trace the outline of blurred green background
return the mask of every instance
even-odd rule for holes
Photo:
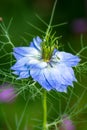
[[[43,37],[43,34],[36,29],[30,25],[29,26],[28,22],[33,24],[34,26],[39,28],[44,31],[46,31],[47,27],[38,19],[36,15],[38,14],[42,19],[48,23],[49,23],[50,18],[54,0],[0,0],[0,17],[2,17],[5,24],[7,26],[12,17],[13,18],[9,32],[11,39],[15,46],[28,45],[31,40],[32,42],[32,38],[38,35]],[[75,50],[78,51],[80,47],[80,37],[83,32],[83,37],[84,45],[87,45],[87,41],[86,37],[87,33],[87,0],[58,0],[57,4],[53,21],[53,25],[59,24],[65,22],[67,22],[67,24],[59,27],[54,28],[54,29],[58,35],[58,36],[62,35],[62,39],[59,41],[63,43],[66,50],[66,51],[70,51],[70,50],[67,43],[70,42],[70,43]],[[31,93],[25,92],[25,94],[22,93],[20,96],[18,96],[14,102],[8,104],[2,103],[0,103],[0,130],[9,130],[11,125],[12,130],[16,130],[16,125],[17,117],[20,118],[22,114],[27,101],[28,95]],[[39,130],[39,128],[32,128],[35,126],[42,123],[42,118],[43,114],[42,103],[41,97],[37,96],[34,100],[30,100],[29,104],[24,115],[24,117],[22,123],[20,127],[20,130]],[[84,112],[79,115],[75,116],[74,122],[76,126],[76,130],[87,130],[87,112],[86,114],[87,108]],[[56,101],[51,97],[48,94],[48,99],[50,99],[51,105],[52,103],[55,108],[57,112],[58,109],[59,112],[59,105],[57,99],[57,98],[60,99],[61,94],[59,94],[51,93],[56,96]],[[50,113],[48,118],[50,121],[58,116],[54,110],[53,108]],[[83,90],[80,86],[76,86],[75,91],[74,89],[76,96],[80,96]],[[86,101],[87,98],[86,93],[78,106],[81,106],[81,108],[83,104],[86,104],[87,100]],[[76,102],[77,99],[75,95],[73,94],[71,105]],[[84,75],[80,82],[84,83],[86,87],[87,82],[85,77]],[[7,48],[8,51],[12,51],[12,50],[8,45]],[[66,102],[67,102],[69,95],[69,94],[66,95],[67,98]],[[85,56],[87,56],[87,52],[84,52]],[[83,122],[77,120],[81,118]],[[7,59],[1,59],[0,63],[1,61]],[[63,108],[63,105],[64,101],[63,100],[62,106]],[[23,95],[27,94],[27,96]]]

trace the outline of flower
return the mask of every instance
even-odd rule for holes
[[[71,24],[71,26],[72,32],[73,32],[77,34],[86,33],[87,31],[87,20],[85,19],[78,19],[74,20]]]
[[[0,87],[0,102],[9,103],[7,102],[12,102],[16,96],[14,88],[9,84],[6,83],[1,86]]]
[[[36,38],[33,38],[33,42],[31,42],[29,47],[18,47],[14,48],[14,50],[13,54],[15,57],[17,61],[11,68],[11,69],[15,71],[13,73],[18,76],[19,76],[18,79],[27,78],[31,76],[31,77],[41,85],[42,85],[42,87],[49,91],[50,90],[56,90],[60,92],[66,92],[68,86],[73,86],[73,81],[77,81],[75,77],[74,72],[72,68],[73,67],[77,65],[80,60],[81,59],[77,56],[71,55],[73,54],[67,53],[62,51],[62,52],[54,48],[47,45],[46,47],[46,41],[42,41],[42,39],[39,39],[41,38],[37,36]]]
[[[70,117],[67,116],[63,117],[62,122],[59,128],[59,130],[75,130],[75,127],[73,123],[69,118]]]

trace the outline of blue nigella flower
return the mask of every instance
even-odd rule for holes
[[[72,68],[73,67],[77,65],[80,60],[79,57],[62,51],[62,52],[54,48],[50,48],[49,46],[44,46],[44,41],[41,40],[40,37],[37,37],[33,39],[33,42],[31,42],[29,47],[18,47],[14,48],[14,50],[13,54],[15,57],[17,61],[11,68],[11,69],[15,71],[13,73],[19,76],[18,79],[27,78],[31,76],[34,80],[38,82],[41,86],[47,90],[52,90],[50,89],[56,90],[62,92],[66,92],[68,86],[73,86],[73,81],[77,81],[75,77],[74,72]]]

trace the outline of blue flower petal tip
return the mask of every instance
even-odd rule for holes
[[[14,50],[13,54],[15,57],[17,61],[11,68],[13,71],[14,69],[14,74],[19,76],[18,79],[21,79],[30,77],[30,76],[36,81],[44,88],[48,91],[53,90],[55,90],[61,92],[67,92],[67,88],[68,86],[72,86],[73,88],[73,82],[75,82],[77,81],[75,77],[74,71],[72,67],[77,66],[80,61],[80,59],[79,57],[66,52],[61,52],[55,48],[54,51],[51,56],[49,60],[44,60],[42,52],[43,52],[41,44],[44,41],[39,37],[38,36],[32,40],[34,41],[32,42],[31,42],[29,47],[18,47],[14,48]]]

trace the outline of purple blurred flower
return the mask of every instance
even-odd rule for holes
[[[76,19],[78,20],[74,20],[71,25],[73,27],[71,27],[73,32],[76,33],[83,33],[87,32],[87,20],[85,19]]]
[[[73,123],[68,116],[64,116],[62,120],[62,122],[59,128],[59,130],[75,130],[75,127]]]
[[[16,96],[14,88],[10,85],[8,84],[2,84],[4,85],[0,86],[0,102],[6,102],[4,103],[12,102]]]

